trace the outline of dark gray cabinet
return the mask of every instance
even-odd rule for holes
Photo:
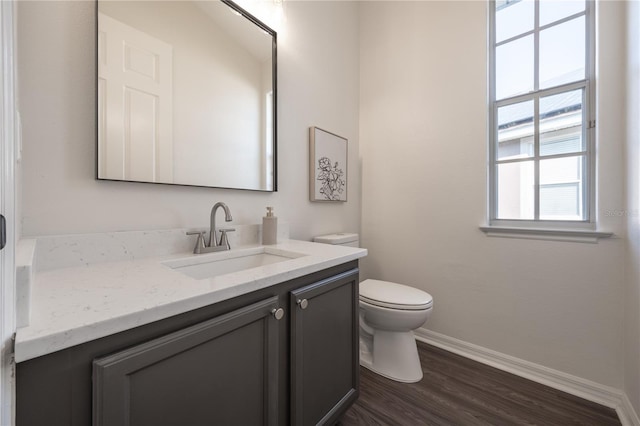
[[[277,409],[278,329],[276,323],[282,312],[276,296],[151,341],[93,361],[93,406],[94,426],[143,425],[165,426],[174,425],[277,425]]]
[[[291,418],[294,425],[332,424],[357,399],[359,378],[358,359],[358,310],[353,308],[358,302],[358,284],[357,275],[346,273],[292,291],[290,295],[291,325]]]
[[[333,424],[358,396],[358,265],[356,260],[228,300],[17,364],[16,383],[16,425],[112,426],[207,425],[300,425]]]

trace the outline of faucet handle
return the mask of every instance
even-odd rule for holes
[[[196,254],[200,254],[205,246],[204,239],[204,235],[206,231],[189,231],[185,233],[187,234],[185,235],[198,235],[194,249],[193,253]]]
[[[235,228],[222,228],[224,229],[220,229],[221,234],[219,246],[226,246],[227,250],[231,250],[230,244],[228,240],[228,236],[227,233],[235,231]]]

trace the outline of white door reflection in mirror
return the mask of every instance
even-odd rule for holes
[[[99,26],[100,30],[98,50],[98,86],[100,103],[99,108],[100,131],[99,136],[99,177],[108,179],[168,183],[173,182],[172,75],[172,46],[158,39],[99,12]]]

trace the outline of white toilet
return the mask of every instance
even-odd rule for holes
[[[428,293],[415,288],[390,282],[370,279],[360,282],[360,364],[365,367],[385,377],[402,382],[411,383],[420,381],[423,376],[413,331],[423,325],[427,320],[433,308],[433,299]],[[348,233],[338,233],[314,238],[315,242],[359,247],[358,234]]]

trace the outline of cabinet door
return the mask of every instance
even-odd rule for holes
[[[278,312],[278,297],[273,297],[109,356],[93,361],[93,426],[225,425],[277,425],[278,365],[278,319],[283,311]]]
[[[358,270],[356,269],[290,292],[291,329],[291,414],[292,424],[299,425],[332,424],[357,399],[359,387],[358,316]]]

